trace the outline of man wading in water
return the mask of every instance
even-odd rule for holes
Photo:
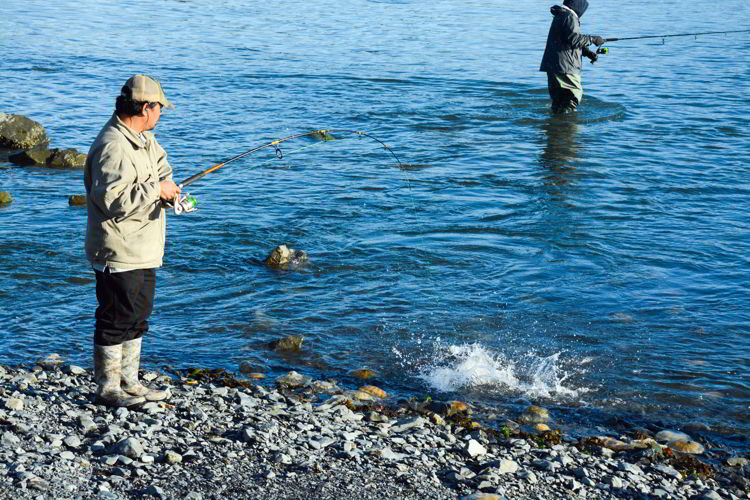
[[[582,55],[589,57],[594,55],[587,47],[592,44],[599,46],[605,42],[604,38],[598,36],[584,35],[580,33],[580,18],[588,7],[588,0],[564,0],[563,5],[554,5],[550,10],[554,18],[550,27],[545,50],[539,71],[547,72],[549,94],[552,99],[552,112],[557,114],[575,111],[582,99],[583,93],[581,78],[581,61]]]
[[[166,230],[165,202],[179,197],[180,189],[172,180],[172,171],[165,152],[150,132],[160,119],[162,107],[173,108],[157,81],[144,75],[135,75],[126,82],[116,100],[116,111],[100,132],[89,151],[84,172],[88,217],[85,247],[86,255],[96,273],[96,293],[98,304],[94,336],[94,365],[97,403],[117,408],[166,399],[169,391],[153,390],[141,385],[138,379],[142,336],[148,329],[148,319],[152,311],[155,285],[155,269],[162,265]]]

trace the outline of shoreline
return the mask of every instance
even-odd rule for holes
[[[0,497],[22,499],[107,498],[183,498],[191,500],[219,499],[348,498],[525,499],[552,498],[750,498],[750,469],[745,458],[716,467],[701,462],[700,456],[681,452],[645,437],[625,441],[605,436],[575,441],[553,430],[532,434],[506,426],[498,430],[480,426],[461,403],[402,401],[396,404],[381,400],[382,390],[369,386],[357,391],[346,391],[329,382],[309,380],[293,371],[275,380],[276,387],[264,387],[219,370],[207,370],[178,378],[149,370],[142,376],[150,384],[169,385],[173,396],[165,402],[146,404],[139,410],[111,409],[91,404],[95,387],[92,372],[50,356],[33,368],[0,366],[0,435]],[[528,425],[544,424],[546,409],[526,411]]]

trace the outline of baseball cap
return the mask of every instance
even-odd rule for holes
[[[131,100],[138,102],[157,102],[166,108],[173,108],[175,107],[166,97],[160,83],[156,80],[146,75],[140,74],[136,74],[127,80],[125,86],[131,89]]]

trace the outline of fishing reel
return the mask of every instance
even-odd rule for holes
[[[193,212],[197,210],[197,199],[189,194],[190,193],[185,193],[185,195],[181,195],[178,200],[173,205],[175,215],[179,215],[183,213],[189,213]]]
[[[598,47],[595,52],[587,49],[584,49],[583,55],[587,57],[590,61],[593,65],[598,59],[598,54],[608,54],[608,48],[604,47]]]

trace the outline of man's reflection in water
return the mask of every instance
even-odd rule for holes
[[[575,114],[552,116],[542,124],[541,128],[543,135],[542,140],[546,141],[538,161],[546,170],[544,177],[545,183],[548,187],[557,186],[563,186],[571,183],[575,177],[575,165],[580,145],[577,136],[579,127]],[[565,196],[557,191],[557,196]]]

